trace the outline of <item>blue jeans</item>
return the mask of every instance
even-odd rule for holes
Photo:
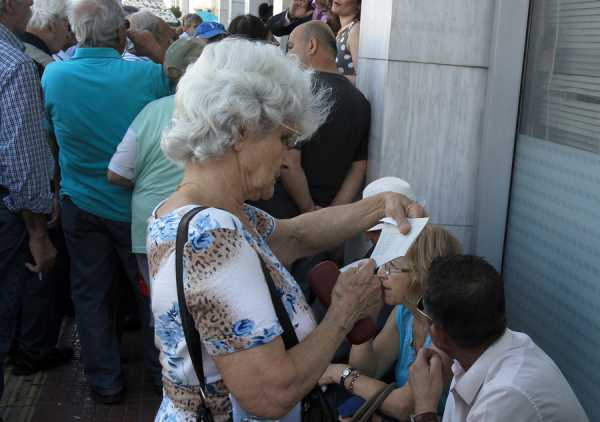
[[[11,213],[0,200],[0,396],[2,395],[4,384],[4,362],[14,337],[17,324],[17,318],[26,284],[31,279],[39,281],[37,275],[27,270],[25,264],[28,253],[27,235],[24,223],[19,214]]]
[[[158,361],[158,351],[154,345],[154,333],[150,323],[151,312],[149,298],[140,296],[137,286],[137,262],[131,251],[130,224],[104,219],[80,209],[68,197],[62,200],[62,222],[65,238],[71,261],[71,292],[82,350],[82,358],[88,382],[93,390],[104,395],[119,393],[124,385],[120,360],[119,341],[117,333],[118,290],[114,284],[118,268],[119,262],[126,271],[129,281],[133,283],[144,333],[144,356],[146,365],[154,380],[160,379],[160,365]]]

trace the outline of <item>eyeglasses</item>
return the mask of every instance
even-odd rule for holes
[[[281,126],[285,129],[292,133],[292,135],[287,136],[281,140],[284,145],[290,148],[294,148],[298,145],[299,141],[299,139],[302,137],[302,133],[295,129],[289,126],[284,123],[281,123]]]
[[[405,268],[399,268],[394,266],[392,262],[393,261],[390,261],[382,266],[383,271],[385,276],[388,277],[395,275],[408,273],[412,273],[412,270]]]
[[[427,319],[430,324],[431,324],[435,323],[432,317],[426,313],[424,306],[424,299],[422,295],[417,302],[416,310],[420,315]]]

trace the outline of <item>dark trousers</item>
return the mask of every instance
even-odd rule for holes
[[[150,324],[151,313],[149,299],[140,295],[137,286],[137,262],[131,251],[130,224],[104,219],[80,209],[70,199],[66,198],[62,201],[62,221],[65,238],[71,261],[71,291],[82,350],[82,358],[88,382],[95,391],[101,394],[115,394],[123,388],[123,384],[117,328],[118,302],[118,290],[113,282],[116,278],[119,264],[126,270],[127,277],[134,287],[144,333],[144,354],[146,365],[154,379],[160,378],[160,365],[158,361],[158,352],[154,344],[154,334]]]
[[[10,212],[0,200],[0,397],[4,387],[4,362],[14,337],[17,324],[17,317],[22,301],[24,291],[26,286],[30,286],[34,290],[33,286],[38,286],[40,283],[37,275],[27,270],[25,263],[29,254],[25,225],[20,215]],[[26,329],[33,329],[36,327],[29,327]]]

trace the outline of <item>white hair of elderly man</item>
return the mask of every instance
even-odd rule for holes
[[[96,47],[105,47],[114,48],[118,46],[119,42],[118,31],[125,21],[125,14],[120,4],[115,0],[74,0],[69,15],[69,21],[77,39],[81,47],[93,48]]]
[[[32,10],[32,17],[28,23],[28,27],[40,29],[49,29],[52,24],[56,23],[56,21],[67,18],[68,10],[68,4],[67,0],[36,0],[33,5]]]
[[[170,159],[182,163],[191,162],[198,164],[223,155],[241,140],[241,135],[245,130],[267,133],[284,125],[294,129],[302,139],[307,139],[323,124],[331,107],[328,90],[313,92],[312,71],[303,68],[296,57],[285,55],[279,48],[266,43],[230,38],[206,46],[201,56],[188,70],[179,82],[176,98],[176,107],[171,127],[165,134],[162,141],[162,149]]]

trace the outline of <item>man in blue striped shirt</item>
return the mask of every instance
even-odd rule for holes
[[[52,211],[52,195],[50,187],[54,164],[44,128],[44,112],[36,65],[24,52],[24,47],[14,34],[24,31],[31,14],[32,0],[0,0],[0,240],[0,396],[3,389],[3,363],[14,335],[17,316],[23,290],[28,278],[41,276],[53,266],[56,251],[48,236],[46,215]]]

